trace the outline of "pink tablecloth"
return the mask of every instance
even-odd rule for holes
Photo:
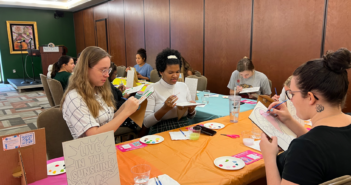
[[[47,185],[54,184],[67,185],[67,180],[66,173],[63,174],[51,176],[47,176],[51,178],[46,178],[35,182],[30,184],[31,185]],[[47,161],[47,164],[49,164],[53,162],[60,161],[64,160],[64,157],[59,157],[61,158],[57,158]]]

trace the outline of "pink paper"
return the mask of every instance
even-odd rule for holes
[[[116,145],[116,148],[123,152],[125,152],[137,149],[146,147],[148,145],[143,143],[142,143],[138,141],[136,142],[130,143],[118,145]]]
[[[66,173],[62,173],[64,174],[49,176],[48,174],[47,178],[40,180],[30,184],[28,185],[43,185],[54,184],[67,185],[67,178]],[[64,160],[64,157],[59,157],[61,158],[50,159],[52,160],[47,161],[47,164],[54,163],[52,162],[60,161]]]
[[[245,163],[247,165],[257,161],[261,159],[262,159],[262,155],[258,153],[254,152],[250,150],[247,150],[247,151],[231,156],[234,157],[242,159]]]
[[[257,102],[245,100],[240,101],[247,104],[257,104]]]

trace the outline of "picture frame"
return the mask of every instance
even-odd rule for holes
[[[29,48],[29,42],[32,37],[31,44],[31,48],[39,50],[38,34],[37,27],[37,23],[32,21],[6,21],[7,26],[8,38],[9,42],[10,54],[21,54],[21,49],[23,54],[27,54],[27,48]],[[21,41],[24,40],[24,42],[20,43],[18,42]]]

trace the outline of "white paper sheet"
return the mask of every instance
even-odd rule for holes
[[[134,68],[131,68],[131,69],[127,71],[127,80],[126,87],[128,88],[132,88],[133,87],[134,77]]]
[[[251,88],[244,88],[240,93],[240,94],[247,93],[252,93],[259,92],[260,88],[261,87],[253,87]]]
[[[124,95],[125,93],[130,94],[135,93],[139,91],[143,88],[144,85],[138,85],[140,86],[133,87],[128,89],[124,91]]]
[[[176,103],[176,106],[184,107],[191,106],[206,105],[202,103],[196,103],[186,102],[182,102],[180,103]]]
[[[281,121],[267,113],[267,108],[260,102],[258,102],[251,114],[250,113],[249,119],[254,123],[265,133],[270,137],[275,136],[277,137],[278,141],[278,145],[285,151],[287,150],[292,140],[296,138],[296,134],[294,133],[284,124]]]
[[[185,82],[188,87],[189,88],[192,100],[195,101],[197,92],[197,89],[198,79],[194,78],[185,78]]]
[[[190,136],[191,132],[189,131],[183,131],[183,133],[187,136],[184,136],[180,131],[178,132],[169,132],[170,135],[172,140],[189,140],[190,138]]]

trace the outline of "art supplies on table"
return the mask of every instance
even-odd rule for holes
[[[261,129],[265,134],[271,138],[272,136],[276,136],[278,139],[278,145],[285,151],[287,150],[292,140],[296,138],[296,134],[293,132],[284,124],[278,119],[274,117],[269,113],[267,113],[267,107],[266,107],[260,102],[259,101],[251,113],[249,117],[249,119]]]
[[[228,96],[222,96],[222,98],[227,99],[230,97]]]
[[[224,157],[219,157],[214,160],[214,164],[219,168],[226,170],[238,170],[244,168],[246,164],[245,163],[242,159],[234,157],[228,156],[222,156]]]
[[[125,144],[117,145],[116,144],[116,148],[123,152],[125,152],[138,149],[143,148],[147,146],[148,145],[140,142],[141,141],[137,141],[135,142]]]
[[[261,140],[254,141],[254,138],[253,140],[252,138],[253,142],[250,142],[253,144],[249,145],[244,143],[244,145],[255,150],[260,151],[262,151],[260,149],[260,145],[259,145]]]
[[[189,131],[184,131],[180,132],[180,131],[178,132],[169,132],[170,136],[172,140],[189,140],[190,138],[190,136],[191,132]]]
[[[206,123],[205,122],[204,127],[212,129],[216,129],[214,130],[218,129],[221,129],[225,127],[225,125],[220,123],[212,122],[208,123]]]
[[[154,88],[152,87],[145,92],[143,94],[139,99],[139,104],[140,104],[145,100],[151,95],[154,93]]]
[[[245,88],[238,94],[251,93],[255,93],[259,92],[260,88],[261,87],[254,87],[250,88]]]
[[[140,142],[146,144],[158,144],[164,141],[164,138],[162,136],[156,135],[148,135],[146,136],[145,136],[141,138],[140,137]]]
[[[246,165],[250,164],[259,160],[263,158],[262,155],[262,154],[257,153],[250,150],[246,150],[248,151],[245,151],[241,153],[234,155],[231,157],[235,157],[240,159],[244,161]]]
[[[64,161],[58,161],[48,164],[47,165],[47,175],[57,175],[61,174],[66,173],[66,169]]]
[[[196,103],[186,102],[182,102],[180,103],[176,103],[176,106],[184,107],[193,106],[204,105],[206,104],[200,103]]]
[[[145,85],[140,85],[138,86],[129,88],[124,91],[123,94],[130,94],[135,93],[141,90],[144,86]]]
[[[204,134],[211,136],[215,135],[217,132],[216,131],[205,127],[200,125],[197,125],[193,127],[201,127],[201,133]]]
[[[257,102],[253,101],[245,100],[241,100],[242,103],[251,104],[257,104]]]
[[[220,134],[234,139],[239,138],[240,138],[240,135],[232,135],[224,134]]]
[[[178,182],[169,176],[165,174],[161,175],[158,175],[160,176],[149,179],[148,185],[181,185]]]

